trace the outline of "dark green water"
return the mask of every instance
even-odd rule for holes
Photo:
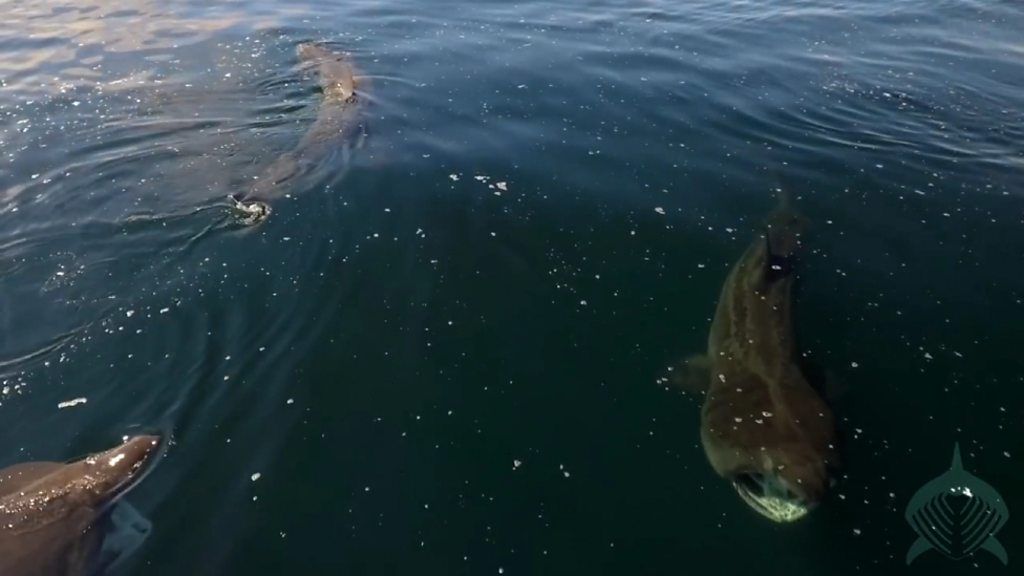
[[[906,568],[903,556],[916,537],[902,517],[919,486],[948,468],[953,443],[959,440],[967,467],[1002,493],[1012,516],[999,535],[1013,566],[1024,561],[1024,359],[1021,348],[1024,305],[1024,6],[1015,1],[831,1],[345,2],[119,2],[117,7],[47,0],[5,2],[0,52],[0,466],[29,459],[64,460],[113,445],[124,434],[160,430],[169,440],[166,455],[127,499],[154,524],[151,536],[119,573],[134,574],[995,574],[1010,571],[984,551],[957,563],[931,552]],[[844,442],[844,473],[826,503],[798,525],[777,526],[755,515],[709,467],[699,444],[699,403],[656,384],[667,366],[703,348],[724,274],[754,236],[778,186],[789,188],[812,223],[801,262],[798,325],[803,346],[839,382],[833,400]],[[298,141],[316,114],[316,83],[296,69],[295,44],[318,38],[343,47],[369,79],[366,146],[318,165],[260,227],[242,228],[226,218],[222,200]],[[80,397],[88,403],[58,410],[58,402]]]

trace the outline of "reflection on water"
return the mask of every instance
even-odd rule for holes
[[[1019,499],[1022,361],[1015,344],[1024,316],[1022,205],[1022,8],[1017,2],[779,2],[594,0],[578,3],[436,0],[67,3],[6,1],[0,43],[0,465],[94,453],[125,435],[161,431],[169,439],[166,456],[129,498],[154,529],[118,574],[441,573],[671,573],[683,566],[696,571],[863,574],[900,566],[914,536],[901,516],[908,500],[957,440],[973,468],[1012,503]],[[787,527],[773,526],[754,514],[708,466],[699,443],[699,407],[655,384],[682,352],[702,350],[728,270],[755,234],[781,181],[810,221],[796,289],[799,347],[840,384],[833,400],[843,465],[839,481],[815,513]],[[259,227],[236,226],[226,211],[226,196],[245,190],[276,158],[295,147],[316,119],[319,88],[295,57],[296,44],[320,39],[349,52],[369,81],[366,145],[355,154],[326,156]],[[922,557],[915,569],[952,572],[988,567]],[[1021,530],[1011,519],[999,535],[1013,558]]]
[[[258,30],[276,26],[290,18],[300,19],[309,16],[310,8],[293,6],[283,3],[268,13],[243,2],[221,2],[213,4],[132,0],[111,5],[106,3],[14,1],[5,3],[5,12],[8,22],[17,24],[3,40],[7,49],[0,53],[0,74],[5,80],[5,87],[29,95],[65,93],[69,90],[88,88],[113,90],[150,85],[160,80],[159,73],[146,64],[175,61],[174,51],[182,47],[201,43],[218,34],[226,34],[233,30]],[[127,72],[109,68],[106,63],[120,54],[131,54],[137,68]]]

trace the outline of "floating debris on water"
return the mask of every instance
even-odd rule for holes
[[[63,401],[57,404],[58,409],[70,408],[78,405],[87,403],[87,398],[83,397],[79,397],[71,400]]]

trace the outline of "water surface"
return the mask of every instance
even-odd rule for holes
[[[1024,509],[1024,387],[1019,327],[1024,325],[1024,8],[1016,1],[596,1],[181,2],[79,2],[5,1],[0,56],[0,465],[31,459],[66,459],[105,447],[132,432],[160,430],[171,439],[164,460],[128,498],[155,526],[122,574],[784,574],[993,573],[1002,566],[986,553],[954,564],[932,552],[906,569],[903,556],[915,537],[902,516],[916,488],[948,467],[953,441],[960,441],[967,467],[999,489],[1012,512]],[[844,437],[844,473],[827,503],[799,525],[777,527],[754,515],[711,470],[699,445],[698,402],[656,384],[668,365],[703,349],[721,281],[755,233],[779,186],[790,189],[812,224],[801,264],[798,323],[803,348],[839,382],[832,400]],[[223,201],[299,140],[316,115],[317,84],[296,66],[295,45],[321,39],[350,52],[367,79],[368,138],[364,147],[332,158],[300,180],[264,225],[247,229],[227,218]],[[1013,563],[1023,560],[1021,521],[1012,518],[1000,535]],[[58,402],[81,397],[88,403],[58,410]]]

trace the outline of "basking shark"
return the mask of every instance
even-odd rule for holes
[[[118,552],[110,549],[112,544],[124,544],[124,531],[147,532],[148,524],[143,519],[118,511],[125,505],[114,506],[119,498],[135,485],[158,450],[161,438],[154,436],[134,436],[117,447],[69,463],[33,462],[17,464],[0,470],[0,576],[92,576],[116,560]],[[120,534],[111,533],[112,525],[122,529]]]
[[[706,456],[717,474],[731,483],[739,495],[753,510],[776,522],[792,522],[804,516],[822,499],[830,483],[828,471],[837,461],[834,418],[829,408],[808,381],[799,364],[793,321],[794,267],[804,221],[783,196],[782,204],[767,217],[764,231],[756,237],[730,271],[722,289],[708,339],[707,355],[690,358],[675,379],[689,389],[703,391],[706,395],[701,412],[701,439]]]
[[[250,224],[262,221],[270,214],[270,202],[284,195],[288,190],[287,183],[318,164],[337,150],[344,147],[345,139],[351,136],[359,127],[361,97],[356,72],[348,55],[336,52],[321,43],[302,43],[297,48],[297,55],[303,67],[315,69],[322,89],[322,98],[316,119],[295,148],[281,155],[265,169],[246,192],[233,195],[232,199],[235,207],[243,216],[243,221]]]

